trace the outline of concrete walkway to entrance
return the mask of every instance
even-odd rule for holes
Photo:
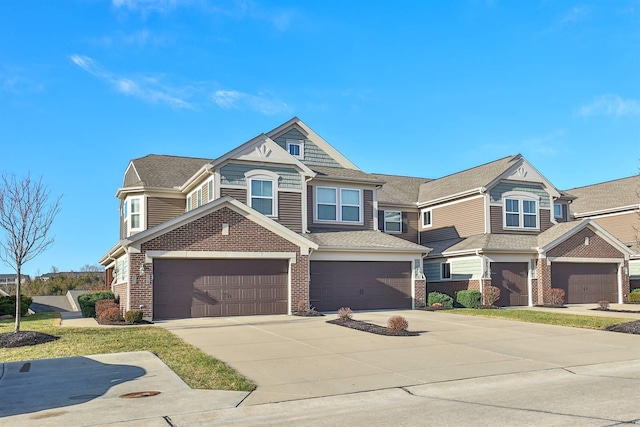
[[[188,319],[160,322],[162,326],[211,355],[224,361],[256,382],[259,387],[241,405],[251,405],[398,387],[404,387],[480,377],[547,370],[595,364],[639,360],[640,356],[640,337],[618,333],[464,316],[440,312],[406,311],[387,312],[359,312],[354,314],[355,319],[383,325],[391,315],[399,314],[407,318],[410,330],[422,332],[418,337],[392,337],[376,335],[325,323],[335,315],[312,318],[281,316],[266,316]]]

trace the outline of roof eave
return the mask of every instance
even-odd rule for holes
[[[431,200],[423,202],[418,202],[417,205],[420,209],[427,206],[454,200],[468,196],[476,194],[482,194],[486,191],[486,187],[483,186],[462,192]]]
[[[618,207],[610,208],[599,210],[579,213],[573,212],[574,218],[583,218],[591,216],[622,212],[622,211],[631,210],[633,211],[640,210],[640,204],[635,205],[631,205]]]
[[[418,253],[425,254],[430,252],[430,248],[426,247],[422,249],[397,248],[389,247],[349,247],[341,246],[319,245],[319,248],[315,251],[320,252],[327,250],[328,251],[351,252],[382,252],[387,253],[391,252],[398,253],[411,253],[413,254]]]

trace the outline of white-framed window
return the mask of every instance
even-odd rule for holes
[[[384,210],[384,231],[390,233],[402,233],[402,212],[398,211]]]
[[[277,193],[279,174],[265,170],[253,170],[244,174],[247,180],[247,204],[259,212],[267,216],[277,217]]]
[[[214,197],[213,186],[213,181],[211,180],[210,179],[207,183],[207,198],[208,202],[209,202],[213,201]]]
[[[423,210],[422,213],[422,224],[423,228],[427,228],[432,226],[432,211],[433,210],[429,209],[427,210]]]
[[[560,203],[554,203],[554,218],[563,218],[562,208],[562,204]]]
[[[362,193],[360,189],[325,187],[316,187],[315,219],[319,221],[332,221],[358,223],[362,223]]]
[[[202,189],[200,188],[199,187],[196,191],[196,207],[198,207],[202,206]]]
[[[451,263],[449,262],[445,262],[440,264],[440,279],[443,280],[450,280],[452,276],[451,271]]]
[[[190,194],[187,198],[186,203],[186,210],[187,212],[191,210],[192,208],[192,198]]]
[[[512,195],[505,195],[503,200],[504,202],[504,228],[535,229],[539,229],[538,201],[532,197],[528,196],[516,195],[510,194]]]
[[[143,209],[142,205],[143,201],[143,197],[128,197],[123,204],[123,222],[127,231],[127,235],[129,235],[133,232],[139,232],[144,228],[143,223],[143,218],[142,213]]]
[[[287,140],[286,143],[287,151],[293,156],[297,158],[302,159],[304,158],[304,148],[303,141],[299,140]]]

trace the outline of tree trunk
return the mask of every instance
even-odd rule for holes
[[[14,333],[20,332],[21,312],[21,269],[22,268],[18,267],[17,272],[16,295],[16,307],[15,324],[15,328]]]

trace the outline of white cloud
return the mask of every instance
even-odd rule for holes
[[[181,3],[185,3],[185,1],[173,0],[112,0],[113,7],[139,11],[146,13],[152,11],[165,13],[172,9]]]
[[[259,93],[255,95],[240,92],[231,90],[219,90],[213,93],[212,97],[214,101],[220,108],[227,109],[248,109],[257,111],[263,114],[270,115],[291,111],[291,107],[284,102],[267,93]]]
[[[165,104],[175,108],[193,108],[191,104],[177,96],[179,89],[161,85],[158,79],[152,78],[131,78],[119,77],[112,72],[105,68],[90,57],[81,55],[72,55],[70,58],[72,62],[89,73],[109,83],[117,92],[143,100],[148,102]]]
[[[579,108],[578,113],[579,116],[593,116],[597,115],[616,116],[633,116],[640,115],[640,102],[633,99],[624,99],[617,95],[611,94],[606,94],[596,98],[589,103],[584,105]]]

